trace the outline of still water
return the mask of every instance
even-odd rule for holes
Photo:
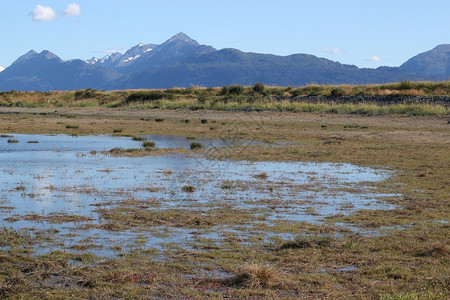
[[[142,232],[131,229],[116,231],[82,228],[85,223],[99,224],[103,222],[96,211],[99,206],[113,208],[123,201],[132,199],[152,203],[147,209],[154,210],[179,209],[190,211],[227,207],[232,210],[250,211],[267,224],[278,221],[302,221],[320,223],[324,217],[339,213],[346,215],[360,209],[392,209],[381,198],[389,195],[376,193],[373,185],[390,177],[391,172],[346,164],[298,162],[260,162],[217,160],[209,160],[201,154],[184,154],[141,157],[114,157],[97,153],[114,148],[139,148],[142,144],[126,137],[103,136],[29,135],[14,134],[11,139],[16,139],[19,143],[8,143],[8,138],[0,138],[0,218],[2,226],[34,232],[51,231],[53,239],[59,240],[59,248],[69,249],[71,245],[87,240],[101,246],[88,250],[99,255],[111,255],[113,245],[124,245],[124,249],[131,249],[137,245],[129,242],[142,237]],[[173,228],[169,226],[162,226],[159,233],[155,235],[155,228],[146,233],[145,242],[139,246],[159,248],[163,243],[173,242],[185,248],[192,244],[194,238],[191,229]],[[47,216],[53,214],[63,214],[89,217],[90,221],[57,223],[23,220],[22,216],[31,215]],[[202,233],[205,237],[215,239],[219,242],[222,237],[220,233],[233,232],[245,238],[251,238],[252,233],[243,226],[226,225]],[[161,148],[187,148],[191,141],[179,136],[147,136]],[[218,139],[202,139],[197,141],[207,144],[209,148],[238,145],[239,141],[230,141]],[[40,245],[39,252],[55,249],[54,245]],[[268,238],[270,233],[257,233]],[[185,187],[192,187],[191,192],[186,192]],[[200,237],[197,231],[195,238]]]

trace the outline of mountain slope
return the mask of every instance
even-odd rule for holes
[[[128,73],[142,70],[157,66],[161,66],[179,63],[193,55],[211,52],[217,50],[210,46],[201,45],[196,41],[192,39],[183,33],[179,33],[162,44],[155,47],[153,49],[134,59],[132,63],[128,65],[118,65],[117,71]]]
[[[311,84],[354,84],[383,83],[410,80],[450,80],[449,61],[450,45],[441,45],[427,52],[415,56],[398,68],[392,67],[382,67],[375,69],[363,69],[307,54],[295,54],[287,56],[243,52],[236,49],[225,49],[217,50],[212,47],[200,44],[183,33],[179,33],[160,45],[148,44],[139,44],[122,54],[114,53],[100,59],[94,58],[87,61],[76,60],[64,61],[54,54],[46,50],[38,53],[32,50],[20,57],[9,67],[0,73],[0,91],[13,90],[66,90],[90,88],[103,89],[162,88],[197,86],[220,86],[233,84],[252,85],[258,81],[267,85],[296,86]]]
[[[116,88],[154,88],[187,87],[191,85],[208,86],[218,86],[234,84],[251,85],[257,82],[261,82],[267,85],[298,86],[314,83],[319,84],[358,84],[371,82],[380,83],[395,81],[419,79],[417,75],[401,71],[397,68],[361,69],[351,65],[345,65],[325,59],[305,54],[296,54],[288,56],[281,56],[243,52],[235,49],[223,49],[216,51],[198,54],[190,57],[181,63],[151,68],[137,72],[121,78]]]
[[[40,53],[31,50],[26,54],[17,59],[12,65],[0,73],[0,90],[34,90],[39,91],[80,89],[92,87],[100,88],[107,85],[112,81],[116,80],[123,75],[113,70],[101,67],[90,65],[81,60],[64,61],[54,54],[49,51],[45,50]]]
[[[420,74],[429,75],[443,75],[450,76],[450,44],[442,44],[429,51],[427,51],[416,56],[415,56],[400,66],[401,69]]]

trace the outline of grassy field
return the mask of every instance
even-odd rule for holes
[[[269,241],[256,237],[249,243],[232,234],[218,247],[210,239],[198,238],[191,251],[168,243],[163,251],[136,246],[135,251],[123,252],[118,245],[116,257],[98,257],[88,253],[89,243],[77,245],[78,251],[53,251],[38,255],[29,249],[38,242],[52,243],[51,238],[42,237],[37,239],[28,232],[2,227],[0,239],[0,298],[100,299],[111,298],[139,299],[144,298],[227,298],[386,299],[448,299],[450,276],[449,186],[450,146],[448,107],[430,105],[431,113],[392,114],[395,106],[372,104],[384,113],[357,113],[353,110],[304,112],[288,109],[280,111],[251,111],[247,112],[204,109],[148,109],[158,107],[167,108],[164,103],[210,103],[231,93],[220,89],[185,89],[176,91],[173,99],[162,99],[141,103],[134,101],[136,91],[101,92],[90,91],[37,93],[3,93],[0,97],[0,133],[7,139],[15,133],[33,133],[81,135],[102,134],[137,136],[148,134],[171,134],[195,137],[218,137],[250,139],[268,143],[283,142],[279,147],[260,145],[222,149],[207,154],[200,149],[186,151],[205,155],[211,158],[235,160],[337,162],[390,170],[395,175],[373,187],[378,191],[390,194],[384,201],[397,207],[390,210],[359,210],[348,216],[339,213],[328,216],[320,223],[296,222],[276,222],[257,229],[274,233],[275,237]],[[252,224],[255,220],[250,211],[206,210],[200,215],[186,210],[172,210],[158,214],[142,212],[142,202],[136,201],[111,209],[100,209],[98,213],[111,225],[106,230],[129,228],[137,230],[162,223],[203,233],[216,224]],[[392,85],[356,87],[317,87],[326,96],[334,89],[341,88],[348,94],[356,94],[362,89],[367,93],[399,93],[449,96],[449,83],[401,83]],[[264,101],[276,93],[307,94],[310,87],[295,89],[265,87],[262,91],[244,87],[238,96],[247,97],[254,93],[267,93],[257,101]],[[47,222],[62,222],[61,216],[23,216]],[[166,150],[142,151],[138,155],[164,155]],[[260,174],[261,181],[272,174]],[[285,233],[292,233],[292,238],[285,238]],[[8,207],[0,207],[3,212],[8,212]],[[205,100],[199,96],[206,92]],[[166,95],[169,91],[157,91]]]
[[[332,86],[319,86],[314,85],[296,88],[290,87],[266,87],[261,84],[256,84],[252,87],[245,87],[238,85],[226,86],[219,88],[189,88],[185,89],[177,88],[162,90],[99,91],[90,89],[64,92],[60,91],[48,92],[19,92],[13,91],[0,93],[0,106],[15,107],[97,107],[147,109],[177,109],[200,110],[204,109],[221,110],[257,110],[332,113],[343,113],[377,115],[384,114],[433,115],[448,113],[450,82],[433,83],[429,82],[403,82],[393,84],[352,86],[348,85]]]

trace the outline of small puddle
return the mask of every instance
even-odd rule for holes
[[[186,248],[194,247],[198,240],[205,240],[213,246],[222,240],[233,239],[251,240],[255,236],[266,238],[272,234],[257,229],[255,224],[270,224],[275,221],[303,221],[319,223],[326,216],[338,213],[346,215],[360,209],[390,209],[394,208],[379,199],[388,195],[376,193],[372,184],[389,178],[391,172],[361,167],[349,164],[292,162],[262,162],[210,160],[200,155],[195,156],[182,154],[144,157],[113,157],[100,154],[92,155],[91,150],[100,151],[115,148],[139,148],[141,143],[130,138],[108,136],[24,135],[14,134],[19,143],[8,143],[6,138],[0,138],[0,216],[3,226],[24,229],[42,238],[48,235],[56,241],[52,244],[41,244],[38,251],[42,253],[57,247],[70,251],[86,251],[105,256],[142,247],[163,250],[165,244],[171,243]],[[248,216],[237,223],[222,221],[206,230],[202,228],[183,227],[175,220],[155,226],[138,226],[112,231],[86,226],[91,225],[100,226],[106,222],[99,214],[98,209],[126,209],[131,207],[140,212],[163,212],[173,210],[184,212],[186,216],[208,214],[215,211]],[[147,136],[160,147],[187,147],[191,141],[184,137],[162,136]],[[195,141],[214,147],[239,145],[234,142],[217,139],[199,139]],[[63,216],[75,216],[89,218],[70,221],[65,220]]]

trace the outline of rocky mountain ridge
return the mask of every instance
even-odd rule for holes
[[[52,52],[45,50],[39,53],[32,50],[21,56],[10,66],[0,73],[0,91],[18,90],[25,91],[71,90],[88,88],[109,90],[116,89],[161,88],[200,86],[219,86],[235,84],[252,85],[257,82],[268,85],[291,86],[300,86],[310,84],[356,84],[383,83],[401,81],[431,80],[436,81],[450,79],[450,45],[440,45],[429,51],[415,56],[399,67],[380,67],[376,69],[359,68],[307,54],[296,54],[285,56],[244,52],[237,49],[227,48],[218,50],[208,45],[202,45],[183,33],[179,33],[160,45],[152,44],[139,44],[131,48],[124,53],[113,53],[102,58],[93,58],[87,61],[77,59],[64,61]]]

